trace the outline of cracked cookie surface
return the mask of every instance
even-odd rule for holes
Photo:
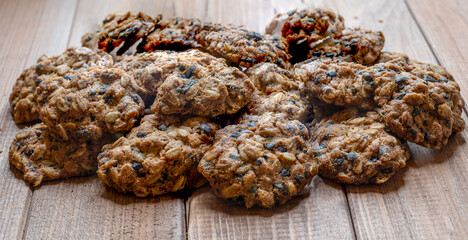
[[[288,51],[292,56],[291,62],[295,63],[305,60],[308,52],[312,45],[340,33],[345,29],[343,17],[330,10],[318,8],[312,9],[298,9],[290,11],[286,13],[279,13],[273,18],[267,26],[265,32],[272,35],[281,36],[285,38],[288,45]]]
[[[210,148],[217,126],[203,118],[193,118],[186,120],[182,123],[163,121],[154,115],[148,115],[142,121],[141,125],[130,132],[127,137],[123,137],[111,144],[105,146],[99,157],[98,177],[105,183],[121,192],[132,192],[138,197],[154,196],[176,191],[186,188],[197,187],[206,182],[197,170],[197,166],[204,153]]]
[[[250,95],[254,92],[254,87],[250,80],[243,72],[236,68],[227,66],[224,60],[210,55],[197,50],[190,50],[186,52],[174,53],[168,60],[154,62],[154,67],[150,75],[159,77],[163,79],[163,83],[159,86],[155,101],[151,108],[154,112],[167,115],[172,114],[181,114],[186,115],[191,114],[201,116],[215,116],[223,114],[233,114],[246,105],[250,100]]]
[[[49,131],[48,127],[43,122],[30,127],[21,129],[16,135],[10,147],[9,156],[9,162],[22,172],[24,179],[35,187],[40,185],[43,181],[59,179],[92,174],[97,170],[97,158],[102,146],[101,142],[89,141],[81,143],[73,141],[64,141]]]
[[[192,48],[196,48],[200,46],[195,40],[195,35],[199,32],[202,25],[201,20],[193,18],[189,19],[177,17],[168,20],[164,20],[157,22],[156,29],[147,36],[140,51],[146,51],[150,52],[152,51],[164,49],[173,50],[186,50]]]
[[[39,119],[39,110],[41,106],[37,101],[36,90],[37,86],[43,81],[52,77],[60,77],[69,78],[74,72],[95,66],[104,66],[108,67],[112,65],[113,61],[111,56],[104,52],[96,52],[84,47],[68,48],[63,54],[55,56],[43,56],[38,59],[36,64],[25,70],[23,72],[17,80],[10,95],[9,101],[14,120],[17,124],[34,121]]]
[[[327,60],[314,60],[316,61],[305,62],[297,65],[295,71],[295,76],[298,81],[304,82],[304,87],[303,92],[308,95],[315,97],[326,103],[342,106],[354,106],[365,109],[372,109],[374,105],[373,98],[373,87],[367,83],[370,77],[362,73],[366,66],[359,64],[350,62]]]
[[[230,125],[217,132],[215,143],[212,148],[208,151],[200,162],[198,169],[207,179],[214,190],[215,194],[220,197],[233,200],[244,205],[249,208],[256,205],[268,208],[272,207],[276,204],[282,204],[294,196],[300,193],[304,186],[310,182],[317,172],[317,164],[307,152],[308,130],[303,124],[296,120],[287,120],[283,114],[266,113],[260,116],[251,116],[237,125]]]
[[[101,49],[107,52],[111,52],[116,48],[120,48],[117,53],[122,53],[135,43],[153,31],[157,22],[163,17],[159,15],[154,19],[147,15],[140,12],[135,14],[129,11],[130,12],[117,12],[107,15],[95,32],[87,33],[82,37],[82,45],[94,49]]]
[[[122,70],[114,68],[94,67],[76,74],[70,79],[58,78],[50,79],[41,83],[38,88],[38,100],[45,105],[40,110],[40,118],[52,131],[56,133],[65,140],[73,139],[77,141],[86,141],[92,139],[97,140],[106,132],[112,133],[129,131],[137,121],[144,109],[144,105],[143,101],[137,93],[140,88],[133,78]]]
[[[196,36],[196,41],[200,44],[202,48],[216,56],[220,56],[226,59],[230,62],[238,66],[249,67],[262,62],[269,62],[277,64],[284,68],[289,68],[289,60],[291,56],[288,54],[286,42],[281,38],[269,35],[262,35],[258,33],[242,27],[226,26],[218,24],[204,24],[199,32]]]
[[[410,157],[410,153],[407,144],[401,141],[386,130],[385,125],[378,112],[372,111],[360,111],[356,109],[349,108],[322,119],[316,124],[311,127],[311,137],[312,145],[310,149],[311,153],[319,163],[319,173],[323,176],[340,183],[362,184],[373,183],[383,183],[389,179],[398,169],[405,167],[407,161]]]
[[[460,88],[451,75],[443,67],[431,64],[426,64],[411,60],[406,57],[394,57],[394,60],[389,61],[377,64],[366,70],[373,78],[370,82],[374,85],[375,89],[374,98],[375,102],[382,107],[381,112],[386,123],[390,130],[400,137],[428,148],[438,149],[447,144],[448,139],[453,133],[463,131],[465,123],[461,116],[463,110],[464,104],[460,94]]]

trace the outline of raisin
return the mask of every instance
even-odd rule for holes
[[[380,172],[383,174],[388,174],[393,172],[393,168],[391,166],[390,168],[386,168],[381,170]]]
[[[294,180],[298,182],[299,183],[303,181],[304,179],[304,177],[300,175],[296,175],[294,178]]]
[[[147,133],[144,131],[138,131],[136,135],[137,135],[138,138],[143,138],[147,136]]]
[[[205,132],[205,134],[210,134],[212,130],[211,126],[208,124],[204,123],[200,123],[199,127],[197,128]]]
[[[30,156],[34,153],[34,149],[29,149],[29,148],[25,150],[24,153],[25,155],[29,157]]]
[[[330,77],[336,77],[338,74],[337,75],[336,71],[330,71],[326,74]]]
[[[135,171],[137,175],[137,176],[141,177],[145,175],[146,174],[141,171],[143,168],[142,164],[139,162],[134,161],[133,163],[132,161],[132,167]]]
[[[280,176],[285,177],[289,177],[290,175],[290,170],[285,168],[283,168],[280,172]]]
[[[342,166],[344,162],[344,159],[340,158],[338,158],[333,161],[333,165],[336,169]]]

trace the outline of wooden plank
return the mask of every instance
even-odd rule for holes
[[[185,238],[185,225],[183,200],[173,195],[165,195],[160,197],[146,198],[138,198],[131,195],[124,195],[103,186],[97,176],[76,178],[63,181],[59,181],[48,184],[35,191],[33,197],[29,221],[27,230],[26,239],[181,239]]]
[[[408,162],[408,166],[397,174],[385,184],[379,185],[357,186],[347,186],[348,199],[358,239],[461,239],[466,237],[468,217],[467,205],[468,189],[465,183],[468,179],[466,173],[468,169],[467,154],[468,156],[467,132],[465,131],[451,138],[447,147],[440,151],[430,150],[411,144],[413,158]],[[387,49],[405,52],[411,57],[428,62],[437,63],[417,24],[403,1],[383,0],[369,2],[361,0],[333,2],[333,7],[344,15],[349,24],[383,30],[387,40]],[[440,27],[438,34],[445,35],[444,28]],[[456,46],[458,42],[465,40],[460,39],[451,43]],[[431,24],[437,20],[432,19],[427,25]],[[460,74],[454,68],[454,74]],[[447,21],[445,26],[450,26]]]
[[[187,202],[188,220],[188,239],[353,239],[354,235],[345,196],[341,185],[315,177],[310,185],[298,196],[281,206],[277,206],[271,209],[265,209],[257,207],[249,209],[226,201],[215,196],[209,186],[196,190]]]
[[[460,85],[465,101],[468,94],[468,78],[466,77],[468,72],[468,44],[465,39],[468,39],[468,15],[466,14],[468,10],[468,5],[466,1],[462,0],[449,0],[445,1],[429,0],[420,1],[408,0],[406,2],[413,13],[434,52],[441,64],[451,72]]]
[[[231,204],[215,196],[208,186],[195,191],[189,198],[186,205],[188,216],[188,239],[350,239],[354,238],[354,234],[345,195],[340,185],[329,182],[316,177],[311,185],[305,189],[305,193],[291,200],[282,206],[271,209],[263,209],[257,208],[249,209]],[[304,6],[303,1],[247,1],[210,1],[206,15],[209,19],[217,22],[243,24],[262,33],[266,25],[275,14]],[[324,0],[313,4],[324,4]]]
[[[32,193],[28,186],[23,181],[21,175],[14,167],[10,167],[8,160],[8,148],[18,128],[11,117],[8,99],[13,85],[23,69],[35,62],[37,58],[43,54],[57,54],[65,48],[72,20],[75,5],[75,1],[22,1],[2,1],[0,9],[0,31],[3,35],[0,39],[0,80],[1,84],[0,93],[0,150],[3,150],[0,154],[0,197],[0,239],[18,239],[22,237],[26,221]]]
[[[93,176],[53,182],[45,184],[34,192],[26,235],[26,239],[182,239],[186,238],[184,199],[170,194],[154,198],[138,198],[131,195],[124,195],[106,187],[97,177]],[[82,34],[93,29],[107,14],[117,11],[142,11],[153,16],[159,13],[171,15],[175,13],[174,6],[170,1],[103,1],[85,0],[79,2],[71,33],[70,46],[79,46]]]

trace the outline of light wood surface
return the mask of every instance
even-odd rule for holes
[[[67,46],[79,46],[81,35],[95,27],[107,14],[116,11],[142,11],[151,15],[161,13],[167,16],[196,17],[206,21],[245,25],[261,33],[273,14],[297,8],[321,6],[336,10],[345,17],[347,26],[357,26],[383,31],[386,37],[386,50],[405,52],[411,57],[425,62],[438,63],[448,68],[460,84],[463,95],[468,95],[468,65],[466,57],[468,53],[468,5],[462,0],[439,1],[435,0],[366,0],[273,1],[264,0],[220,1],[209,0],[139,1],[52,0],[42,1],[26,1],[0,0],[0,82],[0,151],[0,225],[0,239],[270,239],[464,239],[468,234],[468,178],[468,156],[467,131],[453,136],[445,150],[433,151],[411,144],[413,157],[406,168],[399,172],[385,184],[362,186],[339,185],[316,177],[301,195],[282,206],[271,209],[246,209],[215,197],[208,186],[196,190],[187,197],[182,194],[173,194],[152,198],[140,198],[120,194],[104,186],[95,176],[50,182],[35,190],[30,189],[8,162],[8,148],[18,128],[13,122],[8,103],[8,97],[14,82],[24,68],[32,64],[42,54],[54,55],[64,51]]]

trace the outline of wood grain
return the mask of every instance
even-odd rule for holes
[[[359,239],[462,239],[467,233],[466,224],[468,220],[467,204],[468,190],[465,183],[468,179],[465,173],[468,169],[467,154],[468,145],[466,141],[467,137],[466,131],[451,138],[447,147],[441,151],[435,151],[423,148],[413,144],[410,145],[413,157],[408,163],[407,167],[397,174],[385,184],[380,185],[356,186],[347,186],[349,204],[355,225],[356,234]],[[408,53],[409,56],[425,62],[438,63],[429,46],[403,1],[387,1],[381,0],[372,2],[356,0],[343,2],[334,2],[333,7],[345,17],[349,24],[383,30],[387,40],[387,49]]]
[[[78,178],[44,184],[41,188],[35,190],[31,203],[30,217],[27,226],[26,238],[31,239],[169,239],[184,239],[186,235],[184,199],[170,194],[154,198],[138,198],[134,196],[121,194],[104,186],[104,184],[95,176],[86,178]],[[174,14],[174,6],[168,1],[103,1],[85,0],[78,3],[73,28],[70,34],[70,46],[80,46],[81,35],[95,28],[97,24],[101,22],[107,14],[117,11],[143,11],[148,14],[153,15],[160,13]]]
[[[207,186],[194,192],[187,202],[188,220],[188,239],[353,239],[354,235],[346,201],[341,185],[316,177],[303,193],[284,204],[271,209],[265,209],[256,207],[249,209],[226,201],[215,196],[211,189]]]
[[[8,152],[9,146],[18,128],[14,123],[10,113],[10,109],[8,100],[10,92],[15,81],[25,67],[34,63],[38,57],[44,54],[56,54],[66,47],[69,32],[73,19],[75,1],[22,1],[2,1],[0,9],[0,31],[3,35],[0,39],[0,78],[2,82],[0,90],[0,150],[3,150],[0,154],[0,239],[18,239],[22,237],[27,218],[32,193],[28,186],[23,182],[20,173],[8,163]]]
[[[406,2],[419,24],[435,54],[442,65],[448,69],[452,73],[459,84],[460,84],[462,93],[466,100],[468,96],[468,43],[466,40],[468,37],[468,6],[467,2],[463,0],[446,0],[442,1],[432,0],[417,1],[413,0],[407,0]]]

